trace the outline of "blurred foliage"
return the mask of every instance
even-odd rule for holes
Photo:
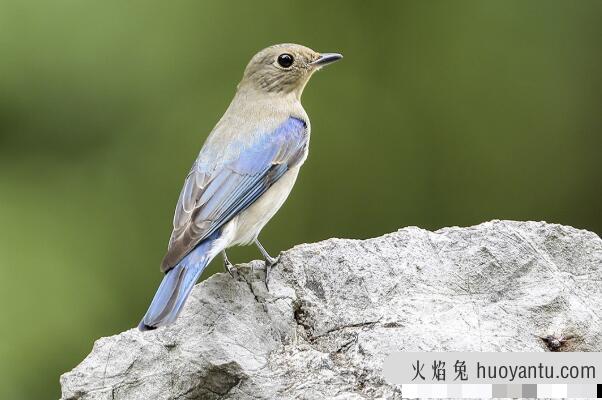
[[[261,235],[270,252],[334,236],[360,238],[378,235],[412,224],[429,229],[452,225],[469,225],[492,219],[545,220],[602,232],[601,198],[602,58],[602,1],[457,1],[335,2],[101,1],[0,0],[0,230],[2,325],[0,340],[0,397],[14,399],[59,397],[58,374],[72,369],[90,350],[94,339],[133,327],[143,314],[161,278],[159,266],[170,232],[171,217],[183,179],[209,131],[228,105],[247,60],[258,50],[273,43],[292,41],[305,44],[317,50],[342,52],[346,59],[317,74],[307,87],[303,101],[313,123],[311,155],[287,204]],[[232,260],[245,261],[259,256],[253,247],[233,251]],[[216,261],[206,275],[222,269]]]

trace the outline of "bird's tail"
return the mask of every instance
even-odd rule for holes
[[[167,272],[156,293],[146,313],[138,327],[142,331],[150,330],[173,323],[177,318],[183,307],[194,285],[216,253],[212,248],[215,240],[208,239],[200,244],[185,257],[173,268]]]

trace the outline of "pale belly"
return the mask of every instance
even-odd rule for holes
[[[226,247],[230,247],[236,245],[244,245],[252,243],[257,237],[263,228],[276,213],[284,203],[291,191],[297,178],[301,163],[288,171],[267,191],[254,203],[223,227],[222,233],[222,237],[226,243]]]

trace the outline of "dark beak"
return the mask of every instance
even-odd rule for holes
[[[339,60],[343,58],[344,57],[340,54],[336,53],[321,53],[319,58],[311,63],[310,64],[310,65],[317,66],[321,67],[325,65],[330,64]]]

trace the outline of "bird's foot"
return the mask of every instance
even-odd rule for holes
[[[232,264],[228,261],[225,261],[224,263],[224,267],[227,272],[231,275],[231,277],[237,280],[239,279],[239,274],[237,268]]]
[[[269,288],[268,283],[271,272],[271,268],[276,264],[277,264],[280,258],[279,256],[275,258],[268,256],[265,260],[265,282],[266,288],[269,293]]]
[[[278,263],[280,257],[279,256],[274,258],[268,255],[267,256],[265,259],[266,266],[269,265],[270,267]]]
[[[264,247],[263,246],[258,240],[256,237],[254,241],[259,250],[264,257],[265,261],[265,281],[266,287],[269,291],[268,283],[270,271],[272,266],[276,264],[279,260],[279,256],[275,258],[271,257]]]

